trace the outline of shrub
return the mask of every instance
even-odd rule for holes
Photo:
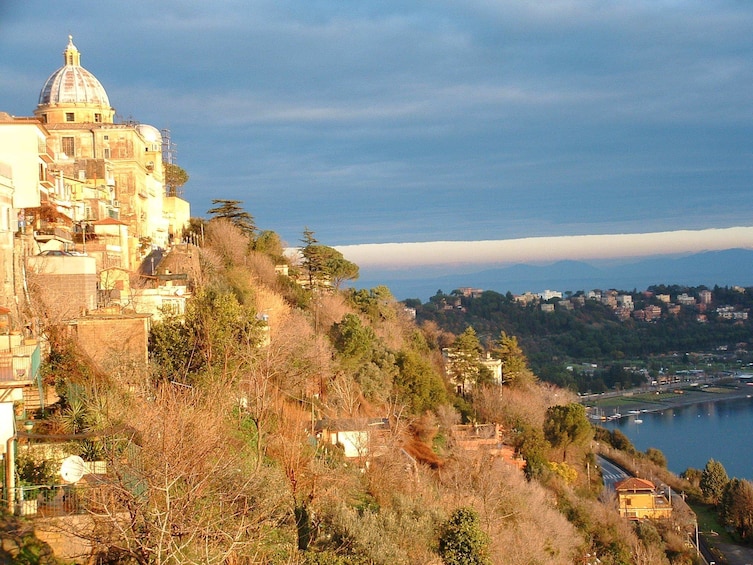
[[[490,565],[490,560],[488,554],[489,539],[486,533],[481,529],[478,514],[472,508],[458,508],[442,526],[439,541],[438,553],[446,565]]]

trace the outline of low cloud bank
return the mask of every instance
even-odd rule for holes
[[[531,263],[564,260],[614,259],[671,254],[696,253],[706,251],[717,251],[736,248],[753,249],[753,227],[732,227],[719,229],[687,230],[634,234],[586,235],[524,238],[507,240],[449,241],[345,245],[336,247],[346,258],[362,267],[396,269],[425,266],[505,265],[519,263]]]

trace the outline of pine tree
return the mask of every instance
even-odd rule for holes
[[[705,497],[714,504],[718,504],[722,497],[725,488],[729,480],[726,470],[722,464],[714,459],[710,459],[704,468],[699,485]]]
[[[174,197],[179,195],[179,189],[189,181],[189,174],[182,168],[176,164],[166,163],[164,166],[164,171],[166,195],[170,197]]]
[[[226,219],[239,228],[247,235],[253,239],[257,230],[253,216],[242,208],[242,201],[237,200],[217,199],[213,199],[212,203],[216,206],[207,211],[207,213],[213,215],[215,219]]]
[[[460,390],[463,395],[465,392],[466,383],[476,383],[481,373],[482,366],[480,362],[480,354],[482,349],[475,330],[469,326],[462,334],[458,336],[453,344],[448,350],[447,369],[447,373],[451,380]]]
[[[320,255],[318,241],[314,236],[314,232],[305,226],[303,233],[303,237],[301,241],[304,244],[301,250],[303,265],[307,273],[310,289],[314,289],[320,278],[323,273],[323,259]]]
[[[518,385],[530,382],[536,379],[528,366],[527,360],[515,336],[508,335],[503,330],[495,343],[497,347],[491,352],[494,357],[501,360],[502,364],[502,375],[504,383]]]
[[[572,403],[567,405],[555,405],[547,409],[544,424],[544,433],[547,440],[554,446],[563,447],[563,461],[566,461],[567,449],[571,445],[581,445],[586,443],[592,438],[592,428],[586,416],[585,409],[581,404]]]

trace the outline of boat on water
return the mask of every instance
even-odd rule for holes
[[[643,422],[643,420],[641,419],[636,418],[635,420],[634,418],[634,422],[637,424],[642,424]]]

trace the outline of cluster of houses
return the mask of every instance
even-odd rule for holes
[[[168,310],[182,312],[190,288],[185,267],[192,265],[190,245],[179,245],[190,217],[190,206],[169,176],[175,153],[168,132],[149,125],[117,120],[105,89],[92,73],[81,66],[81,56],[70,35],[63,51],[63,64],[43,82],[33,116],[16,117],[0,111],[0,294],[0,400],[37,408],[46,402],[39,380],[40,360],[39,319],[43,317],[67,324],[92,349],[88,353],[97,361],[146,363],[145,345],[150,321]],[[161,261],[161,250],[177,245],[186,259],[177,270],[137,269],[151,256],[153,267]]]
[[[651,322],[666,316],[677,316],[683,308],[691,308],[696,314],[696,320],[701,323],[708,322],[708,312],[713,312],[718,320],[744,321],[748,319],[748,311],[732,305],[720,305],[714,308],[713,293],[707,289],[700,290],[697,297],[684,292],[678,293],[674,298],[669,294],[652,292],[647,290],[640,293],[640,298],[654,302],[642,308],[636,308],[634,295],[611,290],[604,291],[595,289],[574,294],[565,298],[562,292],[553,290],[545,290],[539,293],[527,292],[514,296],[514,301],[522,306],[537,305],[544,312],[553,312],[557,310],[572,310],[584,307],[587,301],[596,301],[611,308],[618,319],[624,321],[632,318],[640,321]],[[475,288],[463,287],[456,290],[456,296],[445,298],[444,309],[450,310],[454,309],[463,310],[461,297],[477,298],[485,291]],[[745,288],[733,287],[740,292],[745,292]]]
[[[3,501],[10,505],[23,498],[23,513],[34,501],[25,499],[15,484],[15,457],[19,438],[28,445],[36,430],[31,414],[55,401],[54,392],[42,382],[41,367],[47,345],[42,336],[42,320],[67,329],[97,366],[116,375],[146,367],[150,325],[167,312],[182,314],[191,291],[191,273],[198,272],[198,254],[192,245],[182,242],[184,229],[189,224],[190,207],[170,175],[175,153],[167,131],[133,121],[118,121],[102,84],[81,65],[80,54],[70,35],[63,51],[63,64],[44,81],[33,116],[18,117],[0,111],[0,342],[0,451],[3,457]],[[68,468],[78,477],[75,460]],[[98,472],[91,466],[86,473]]]

